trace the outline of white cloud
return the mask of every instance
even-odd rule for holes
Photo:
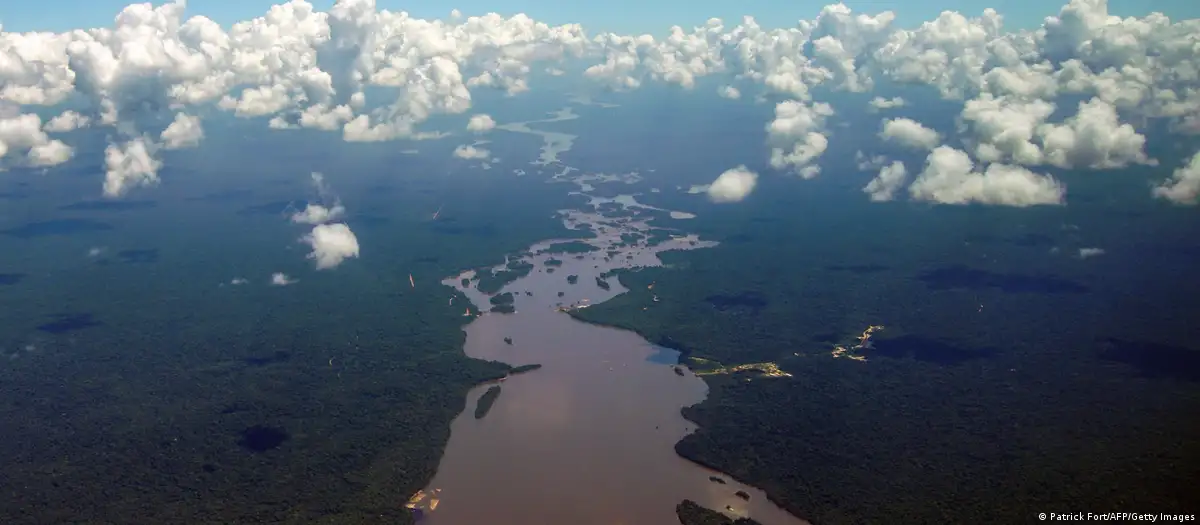
[[[496,123],[488,114],[478,114],[470,117],[467,126],[467,131],[478,132],[485,132],[491,130],[496,127]]]
[[[274,286],[286,286],[298,282],[284,273],[280,272],[277,272],[271,275],[270,284]]]
[[[884,120],[879,136],[885,140],[895,142],[906,147],[919,150],[931,150],[941,144],[941,138],[940,134],[916,121],[906,118]]]
[[[877,176],[868,183],[862,190],[869,195],[871,201],[878,202],[884,202],[893,200],[896,193],[907,180],[907,170],[903,163],[898,161],[894,161],[889,165],[882,167]]]
[[[486,149],[477,147],[470,145],[459,145],[453,152],[454,157],[462,159],[480,159],[485,160],[490,157],[490,151]]]
[[[1081,259],[1085,259],[1102,255],[1106,252],[1104,249],[1093,247],[1088,247],[1084,248],[1080,248],[1078,251],[1078,257]]]
[[[218,103],[219,108],[229,111],[233,111],[236,116],[245,118],[271,115],[283,111],[292,103],[291,94],[287,87],[281,84],[274,84],[247,88],[241,91],[240,96],[225,95]]]
[[[59,133],[68,132],[88,126],[90,119],[74,111],[67,110],[47,122],[43,127],[44,131]]]
[[[748,170],[743,164],[735,168],[727,170],[721,174],[705,190],[710,200],[719,203],[737,202],[742,200],[752,192],[756,185],[758,176],[755,172]]]
[[[343,223],[321,224],[314,227],[310,234],[303,237],[301,241],[312,246],[312,251],[307,257],[315,260],[317,270],[334,268],[341,264],[346,258],[357,258],[359,254],[359,245],[356,237],[347,225]]]
[[[161,134],[160,139],[163,143],[163,147],[169,150],[196,147],[204,137],[204,132],[199,118],[182,113],[178,113],[173,121]]]
[[[1134,163],[1153,165],[1158,163],[1147,157],[1143,150],[1147,138],[1135,131],[1131,125],[1120,123],[1115,106],[1098,99],[1079,103],[1078,113],[1061,124],[1045,124],[1037,130],[1044,144],[1044,155],[1047,163],[1062,168],[1075,168],[1108,169],[1124,167]]]
[[[732,86],[727,85],[725,86],[721,86],[718,90],[718,95],[724,98],[733,99],[735,100],[741,98],[741,92],[736,88]]]
[[[291,221],[295,223],[316,225],[326,223],[341,218],[345,213],[345,208],[340,204],[335,204],[331,207],[327,207],[323,205],[309,203],[304,210],[294,213],[291,217]]]
[[[162,166],[161,162],[154,157],[155,146],[143,137],[136,137],[120,145],[110,144],[105,151],[106,174],[103,189],[105,195],[111,197],[120,197],[134,187],[155,185],[159,182],[158,171]]]
[[[902,107],[906,105],[906,101],[902,98],[897,96],[898,97],[887,98],[876,96],[868,104],[875,110],[882,110]]]
[[[71,158],[74,152],[72,148],[61,141],[52,139],[43,131],[40,117],[34,114],[20,114],[18,109],[0,105],[0,144],[0,171],[7,165],[38,167],[47,167],[62,164]]]
[[[764,29],[751,17],[733,25],[714,19],[689,31],[674,27],[665,38],[604,34],[594,39],[603,50],[602,62],[589,69],[586,75],[616,89],[633,89],[650,79],[690,87],[699,76],[721,73],[762,84],[767,92],[809,103],[815,86],[852,91],[872,89],[874,76],[885,76],[894,82],[927,84],[947,98],[1004,100],[989,113],[981,106],[964,115],[967,125],[978,126],[979,136],[967,138],[967,148],[979,161],[1094,168],[1151,162],[1136,152],[1137,134],[1108,118],[1097,103],[1073,121],[1040,130],[1060,94],[1086,95],[1136,117],[1171,118],[1175,131],[1200,133],[1200,56],[1194,50],[1194,35],[1200,31],[1200,20],[1173,21],[1156,12],[1140,18],[1111,16],[1104,0],[1071,0],[1056,17],[1048,17],[1042,29],[1004,32],[1002,14],[987,8],[976,18],[949,10],[911,30],[895,27],[893,13],[855,14],[842,4],[826,6],[815,20],[804,20],[783,29]],[[805,141],[795,155],[790,145],[771,144],[773,165],[787,165],[801,173],[816,174],[810,162],[825,137],[818,128],[811,131],[824,136]],[[903,99],[877,96],[870,103],[873,111],[904,105]],[[1111,130],[1106,142],[1090,131]]]
[[[974,144],[973,152],[975,157],[983,162],[1009,162],[1026,165],[1038,165],[1043,163],[1043,153],[1041,147],[1034,143],[1038,128],[1055,110],[1055,104],[1041,100],[1028,101],[1007,97],[997,97],[987,94],[966,102],[960,116],[973,133],[967,140]]]
[[[247,279],[238,277],[236,277],[231,280],[229,284],[236,286],[246,284],[249,282]],[[277,275],[283,275],[282,273]]]
[[[1196,152],[1190,159],[1187,164],[1175,170],[1173,174],[1169,179],[1153,189],[1153,196],[1165,199],[1177,204],[1188,205],[1196,205],[1200,196],[1200,152]]]
[[[527,89],[526,79],[534,63],[581,55],[589,45],[579,25],[550,26],[521,15],[506,18],[495,14],[444,21],[422,20],[401,12],[379,10],[371,0],[339,0],[325,13],[317,12],[309,2],[297,1],[273,6],[266,15],[224,27],[202,16],[185,18],[185,1],[174,1],[155,7],[148,3],[129,5],[116,16],[111,27],[61,33],[0,33],[0,101],[30,104],[54,105],[74,92],[88,103],[76,125],[87,119],[99,125],[123,125],[130,129],[118,135],[137,136],[149,130],[136,129],[141,117],[212,103],[241,117],[268,117],[272,128],[308,127],[341,130],[345,141],[372,141],[423,136],[417,127],[435,113],[465,113],[473,102],[468,86],[490,86],[512,93]],[[368,101],[369,85],[398,87],[395,99]],[[194,128],[191,134],[163,137],[163,147],[171,148],[194,143]],[[32,160],[47,164],[63,147],[55,145],[38,148]],[[68,119],[58,119],[48,129],[58,131],[70,128]],[[7,144],[4,152],[11,158],[14,148]]]
[[[767,125],[768,139],[772,146],[770,164],[775,169],[790,169],[805,179],[814,177],[820,172],[820,168],[812,164],[824,153],[828,145],[828,140],[821,132],[827,117],[833,114],[833,108],[825,103],[808,104],[793,100],[780,103],[775,107],[775,119]]]
[[[308,203],[305,208],[292,214],[289,218],[293,223],[318,225],[340,219],[345,215],[346,209],[341,203],[340,199],[334,194],[325,180],[325,176],[319,172],[311,172],[311,178],[313,187],[317,195],[318,203]]]
[[[74,149],[59,140],[51,140],[51,141],[33,146],[27,153],[27,161],[30,166],[37,167],[42,167],[55,166],[64,163],[72,157],[74,153]]]
[[[975,166],[966,153],[946,146],[939,146],[928,155],[925,168],[908,188],[912,199],[945,204],[965,204],[974,203],[1023,207],[1037,205],[1062,204],[1065,196],[1065,186],[1049,176],[1036,174],[1022,167],[991,163],[983,172],[975,171]]]

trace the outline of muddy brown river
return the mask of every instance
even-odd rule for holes
[[[596,304],[625,291],[614,277],[608,280],[611,290],[600,289],[594,278],[616,267],[659,266],[658,251],[706,248],[716,244],[681,235],[656,246],[625,247],[619,256],[605,258],[623,233],[650,229],[644,221],[605,218],[594,212],[563,211],[564,221],[570,228],[589,223],[599,236],[586,242],[604,249],[584,254],[539,254],[552,240],[531,247],[525,260],[536,266],[530,274],[507,285],[502,291],[515,293],[515,314],[478,313],[490,309],[489,296],[477,291],[474,271],[442,281],[470,298],[469,312],[478,317],[467,326],[466,355],[515,365],[541,364],[543,368],[504,379],[499,397],[483,419],[475,419],[476,402],[490,384],[471,390],[465,411],[452,423],[452,434],[434,480],[410,505],[420,509],[421,524],[442,525],[523,524],[549,525],[666,525],[678,522],[674,507],[685,498],[732,516],[749,516],[768,525],[805,523],[769,502],[762,491],[680,458],[672,447],[696,426],[682,418],[680,409],[704,400],[707,384],[687,370],[681,377],[673,369],[676,353],[652,345],[634,333],[578,322],[558,308]],[[550,272],[545,262],[552,257],[564,263]],[[568,284],[568,275],[578,275],[577,284]],[[734,494],[739,490],[750,495],[748,501]],[[473,278],[468,288],[461,285],[462,278]],[[724,479],[725,485],[710,480],[711,475]],[[630,197],[622,203],[637,205]]]

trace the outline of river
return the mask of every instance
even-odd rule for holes
[[[604,199],[590,194],[598,184],[627,184],[641,179],[638,173],[612,174],[590,173],[562,164],[558,156],[573,146],[576,135],[537,129],[529,125],[579,119],[569,106],[542,119],[496,126],[498,130],[539,136],[543,141],[540,155],[532,163],[544,175],[547,168],[562,168],[546,181],[574,185],[572,193],[588,200],[579,210],[559,210],[559,215],[569,229],[590,228],[596,237],[583,241],[598,249],[584,254],[542,253],[559,240],[547,240],[530,247],[520,259],[533,265],[533,270],[500,290],[514,294],[514,314],[488,313],[490,297],[477,289],[478,275],[474,269],[441,281],[469,299],[470,305],[459,304],[473,319],[466,327],[465,355],[514,365],[539,364],[543,367],[470,390],[465,409],[452,423],[451,436],[430,486],[410,498],[409,506],[418,510],[421,525],[665,525],[678,523],[674,507],[686,498],[732,517],[749,516],[766,525],[801,525],[806,523],[771,503],[762,491],[677,456],[673,445],[696,428],[679,411],[704,400],[708,385],[684,367],[675,368],[678,353],[652,345],[632,332],[578,322],[560,309],[594,306],[627,290],[613,277],[604,290],[595,279],[614,269],[660,266],[659,251],[709,248],[717,244],[679,231],[651,247],[652,230],[662,230],[646,217],[631,217],[630,210],[656,211],[684,221],[695,215],[645,206],[633,194]],[[485,391],[498,384],[502,391],[484,418],[476,418],[476,404]],[[639,233],[645,237],[633,244],[622,244],[622,234]],[[504,269],[515,255],[489,270]],[[576,104],[611,106],[583,101]],[[546,264],[553,258],[560,266]]]
[[[484,418],[475,418],[476,401],[492,384],[482,385],[469,392],[465,411],[452,422],[452,434],[434,480],[410,505],[421,509],[422,525],[478,525],[482,524],[657,525],[678,523],[674,506],[686,498],[731,516],[749,516],[767,525],[804,523],[768,501],[763,492],[679,457],[673,446],[696,426],[682,417],[679,409],[703,401],[708,386],[684,367],[682,376],[672,367],[677,353],[654,346],[632,332],[578,322],[559,309],[597,304],[625,291],[616,278],[609,278],[610,290],[601,289],[595,278],[612,269],[661,265],[657,251],[706,248],[716,244],[681,234],[655,246],[639,245],[617,248],[622,233],[646,232],[653,227],[642,219],[605,217],[596,211],[598,203],[617,202],[628,208],[640,206],[631,195],[615,199],[592,199],[592,211],[566,210],[559,212],[570,229],[589,225],[598,236],[585,242],[602,249],[584,254],[539,254],[555,241],[538,242],[523,259],[535,266],[529,274],[505,286],[502,291],[514,293],[515,314],[487,313],[490,297],[476,289],[477,275],[473,270],[442,281],[470,298],[463,310],[476,318],[465,328],[467,356],[517,365],[541,364],[543,368],[505,378],[498,399]],[[546,265],[551,257],[562,262],[560,267]],[[567,282],[569,275],[579,276],[576,285]],[[587,188],[587,176],[575,182]],[[748,500],[735,494],[739,490],[750,496]]]

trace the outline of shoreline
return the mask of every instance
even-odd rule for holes
[[[700,432],[704,427],[687,415],[687,409],[699,406],[710,401],[710,396],[706,393],[705,397],[697,403],[681,407],[680,412],[681,417],[693,425],[693,431],[676,442],[673,448],[674,452],[677,456],[698,466],[728,478],[740,484],[754,486],[749,482],[722,470],[718,467],[701,458],[680,451],[679,446],[687,437]],[[565,312],[574,320],[583,323],[604,328],[616,329],[633,333],[654,345],[669,349],[678,353],[678,362],[673,366],[679,366],[692,373],[704,381],[711,392],[712,386],[709,382],[708,375],[695,374],[694,370],[686,363],[687,358],[691,353],[691,349],[684,349],[653,341],[639,329],[612,324],[604,323],[576,316],[572,311]],[[798,509],[793,508],[778,498],[776,494],[760,487],[755,487],[760,489],[770,502],[799,519],[811,523],[811,519]],[[724,514],[722,509],[708,509]],[[619,282],[619,274],[612,277]]]

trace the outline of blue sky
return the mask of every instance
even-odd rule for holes
[[[494,11],[506,15],[525,13],[538,20],[554,24],[580,22],[591,32],[601,31],[662,33],[672,25],[694,26],[713,16],[733,22],[748,14],[755,16],[761,25],[772,27],[786,26],[801,18],[810,19],[825,5],[833,1],[819,0],[606,0],[596,2],[581,2],[566,0],[453,0],[449,2],[429,0],[377,0],[380,8],[406,11],[423,18],[444,17],[455,6],[468,16]],[[900,25],[911,26],[933,18],[942,10],[953,9],[973,16],[987,7],[995,8],[1006,16],[1006,27],[1011,29],[1036,27],[1045,16],[1056,13],[1067,0],[844,0],[855,11],[876,12],[890,9],[897,12]],[[32,2],[6,1],[0,11],[0,20],[6,31],[48,30],[61,31],[74,28],[108,26],[117,12],[132,1],[128,0],[46,0]],[[190,0],[188,15],[205,15],[224,25],[263,14],[269,6],[283,0]],[[1159,10],[1174,19],[1200,18],[1200,0],[1109,0],[1110,12],[1122,16],[1141,15]],[[311,0],[321,11],[333,4],[333,0]]]

